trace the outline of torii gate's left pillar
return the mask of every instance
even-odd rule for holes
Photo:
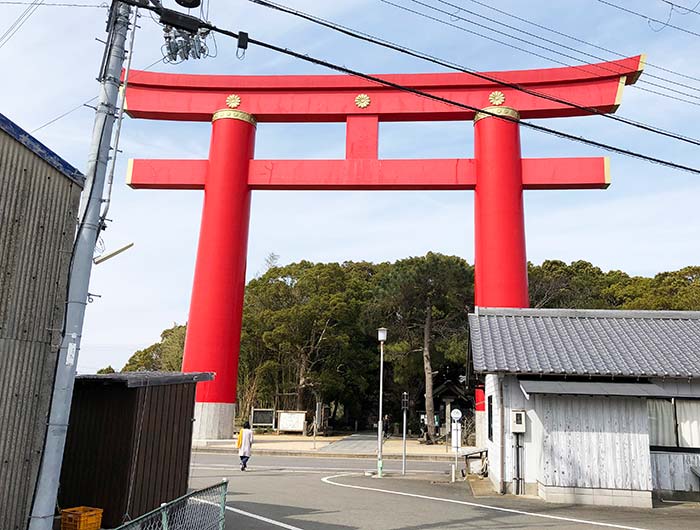
[[[226,109],[213,114],[212,132],[201,227],[183,362],[182,372],[213,371],[217,374],[213,382],[197,384],[193,439],[232,439],[235,414],[236,392],[246,266],[251,192],[248,182],[249,166],[254,154],[256,121],[252,115],[238,110]]]

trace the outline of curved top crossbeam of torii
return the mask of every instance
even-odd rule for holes
[[[472,120],[476,112],[348,75],[326,75],[256,76],[176,74],[132,71],[126,91],[126,110],[131,117],[156,120],[209,121],[217,110],[226,107],[227,97],[234,94],[241,99],[237,109],[253,115],[258,122],[347,122],[346,160],[252,160],[248,185],[253,189],[359,190],[474,189],[476,179],[473,159],[378,160],[378,121],[397,121]],[[388,81],[478,108],[490,106],[489,95],[495,91],[503,92],[506,106],[517,109],[523,119],[577,116],[615,112],[620,104],[623,87],[636,82],[644,67],[644,55],[609,62],[560,68],[487,73],[483,75],[519,87],[512,88],[465,73],[398,74],[378,76]],[[605,188],[609,183],[607,158],[523,159],[523,188],[528,189],[562,189]],[[204,187],[206,160],[135,160],[130,162],[127,180],[131,188],[171,189],[200,189]],[[369,96],[370,105],[360,108],[355,100],[360,93]],[[577,105],[573,106],[540,97],[535,92]]]
[[[224,105],[227,96],[235,92],[241,99],[240,109],[255,116],[258,122],[332,122],[345,121],[346,117],[370,114],[379,116],[379,121],[411,121],[472,120],[475,112],[348,75],[310,75],[258,76],[175,74],[132,71],[127,90],[127,113],[134,118],[192,121],[209,121],[214,113]],[[593,112],[612,113],[619,107],[623,86],[635,83],[643,69],[644,59],[642,55],[610,62],[559,68],[486,73],[484,75],[525,89],[571,102],[593,110],[587,111],[551,101],[464,73],[397,74],[376,76],[393,83],[478,108],[489,106],[489,93],[498,90],[504,94],[508,106],[517,109],[523,119],[588,115]],[[371,105],[364,109],[356,106],[354,99],[359,92],[370,96]]]

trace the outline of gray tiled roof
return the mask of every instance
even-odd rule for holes
[[[700,312],[660,311],[561,310],[555,309],[500,309],[478,308],[478,314],[469,315],[474,370],[478,372],[497,372],[545,374],[686,377],[700,378]]]

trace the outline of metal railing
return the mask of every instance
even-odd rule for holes
[[[228,481],[225,479],[216,485],[189,493],[173,501],[163,504],[159,508],[141,516],[121,526],[117,530],[225,530],[225,506],[227,494]]]

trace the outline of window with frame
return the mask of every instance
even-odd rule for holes
[[[649,420],[649,437],[651,449],[700,452],[700,400],[684,399],[647,399],[647,405]]]
[[[487,423],[488,427],[487,428],[488,440],[493,442],[493,396],[487,396]]]

